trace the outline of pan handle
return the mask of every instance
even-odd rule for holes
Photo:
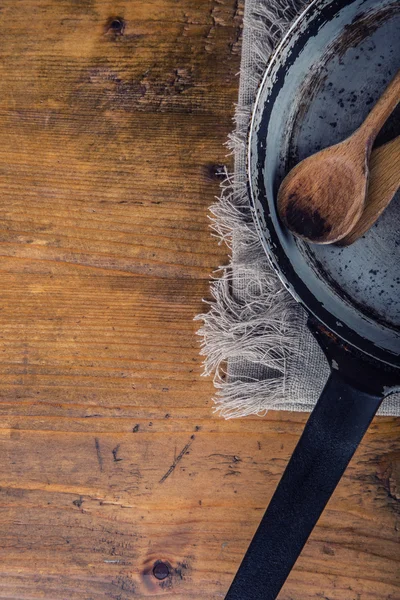
[[[382,390],[369,393],[341,374],[340,370],[332,369],[329,379],[316,406],[310,416],[300,439],[231,586],[225,600],[275,600],[354,453],[382,401],[384,395]]]

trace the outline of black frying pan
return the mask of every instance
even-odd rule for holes
[[[296,239],[281,225],[276,212],[277,191],[284,176],[300,160],[320,149],[342,140],[358,127],[400,66],[400,2],[392,0],[314,0],[296,21],[272,57],[258,94],[249,135],[249,188],[255,218],[261,240],[272,265],[289,291],[305,308],[309,316],[309,325],[331,364],[331,375],[312,414],[227,595],[226,600],[275,600],[280,590],[383,399],[400,387],[400,197],[395,198],[378,222],[364,237],[348,248],[310,245]],[[400,133],[400,116],[397,110],[384,128],[379,144]]]

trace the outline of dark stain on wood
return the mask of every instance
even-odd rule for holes
[[[116,447],[112,449],[112,453],[114,462],[118,462],[123,460],[123,458],[118,456],[118,455],[120,448],[120,444],[116,444],[118,445]]]
[[[221,181],[227,178],[227,167],[223,164],[215,164],[211,163],[204,166],[204,172],[207,179]]]
[[[189,442],[184,446],[180,453],[176,457],[171,465],[167,471],[160,480],[159,482],[160,484],[164,483],[169,476],[173,473],[176,467],[183,458],[185,455],[189,453],[189,450],[196,436],[192,435]]]
[[[392,452],[382,457],[379,463],[377,471],[377,477],[383,484],[390,498],[400,503],[400,452]]]
[[[102,472],[103,470],[103,460],[101,452],[99,439],[97,437],[95,438],[94,438],[96,453],[100,471]]]

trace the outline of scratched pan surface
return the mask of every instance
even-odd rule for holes
[[[400,367],[400,194],[395,198],[383,215],[368,233],[354,244],[346,248],[308,244],[295,238],[281,225],[276,212],[277,191],[284,176],[299,161],[319,150],[344,139],[360,125],[392,77],[400,67],[400,2],[391,0],[315,0],[292,27],[269,65],[258,94],[249,136],[249,183],[254,213],[264,248],[288,289],[315,316],[340,337],[362,351],[388,364]],[[396,110],[382,131],[376,143],[387,141],[400,133],[400,111]]]

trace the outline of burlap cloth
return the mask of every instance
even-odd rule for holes
[[[329,368],[323,353],[307,329],[305,312],[287,293],[270,267],[260,244],[251,215],[245,181],[246,177],[245,159],[247,130],[258,85],[272,50],[305,2],[297,0],[246,0],[245,6],[239,96],[235,119],[235,130],[228,143],[235,155],[235,172],[225,181],[219,201],[211,207],[214,230],[222,242],[227,243],[231,251],[230,264],[221,268],[211,284],[211,290],[214,301],[210,303],[208,312],[196,318],[204,322],[199,332],[202,337],[202,353],[205,357],[205,375],[213,374],[216,389],[215,408],[225,418],[265,413],[269,409],[310,411],[317,400],[329,374]],[[400,394],[393,394],[385,400],[379,414],[400,415]]]

